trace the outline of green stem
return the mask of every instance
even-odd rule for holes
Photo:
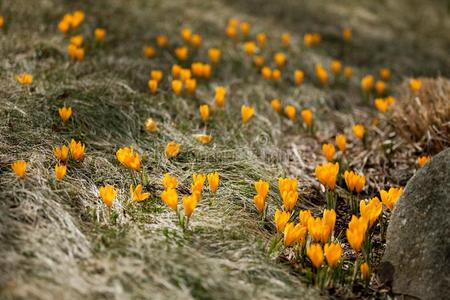
[[[188,217],[186,217],[185,220],[184,229],[187,230],[188,228],[188,226],[190,218]]]
[[[354,272],[352,278],[351,286],[353,287],[354,283],[356,279],[358,264],[359,253],[357,253],[357,254],[354,265]]]

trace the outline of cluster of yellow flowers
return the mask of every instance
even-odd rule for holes
[[[207,175],[203,174],[192,174],[191,194],[189,195],[183,196],[183,204],[184,216],[180,214],[178,207],[178,194],[176,189],[178,185],[176,177],[166,173],[163,178],[162,181],[164,189],[160,196],[163,202],[171,209],[175,212],[178,218],[178,223],[183,229],[187,229],[189,221],[193,212],[197,206],[202,197],[202,191],[207,178],[211,193],[215,195],[218,189],[219,183],[219,174],[215,172]]]
[[[316,32],[311,32],[313,33],[307,33],[305,34],[303,39],[304,43],[307,47],[311,47],[320,44],[320,43],[322,39],[321,34]]]
[[[339,279],[343,254],[343,250],[338,238],[334,234],[336,219],[336,213],[334,208],[325,209],[321,217],[314,218],[310,210],[300,210],[298,214],[298,223],[293,222],[295,209],[298,199],[298,181],[293,178],[278,178],[278,184],[280,196],[283,204],[281,209],[276,209],[274,216],[274,222],[277,233],[272,242],[269,249],[270,253],[279,249],[283,244],[285,249],[292,249],[293,253],[292,259],[304,264],[306,256],[315,270],[314,282],[319,286],[329,286]],[[370,274],[370,267],[371,239],[373,235],[373,227],[382,212],[382,203],[391,211],[403,191],[403,188],[391,188],[387,191],[380,189],[381,202],[377,196],[369,200],[361,200],[358,205],[357,215],[353,215],[346,231],[347,241],[356,254],[354,269],[354,277],[360,271],[362,280],[369,280]],[[316,174],[320,182],[325,185],[331,190],[335,188],[340,165],[329,162],[316,168]],[[253,199],[256,208],[264,222],[267,211],[266,201],[269,190],[269,182],[260,180],[254,183],[256,194]],[[343,176],[349,192],[361,193],[366,181],[365,176],[346,170]],[[326,262],[327,268],[323,268]],[[362,252],[362,257],[358,254]]]
[[[73,160],[79,162],[83,160],[85,152],[85,145],[72,139],[68,148],[66,145],[58,146],[53,149],[53,153],[57,162],[55,166],[55,177],[57,181],[61,181],[65,177],[67,170],[67,164],[69,157],[69,150]],[[27,167],[27,163],[23,160],[17,160],[12,163],[11,167],[14,173],[20,178],[24,178],[26,174]]]
[[[55,147],[53,150],[54,155],[58,163],[55,167],[55,176],[58,181],[60,181],[65,177],[67,170],[68,153],[70,152],[72,159],[80,163],[84,159],[85,151],[85,145],[72,139],[68,147],[65,145]]]
[[[99,187],[99,193],[100,197],[105,205],[110,209],[111,209],[114,201],[118,193],[118,191],[114,186],[110,185],[106,185]],[[147,192],[143,192],[143,188],[142,184],[138,184],[135,188],[133,184],[131,184],[130,187],[130,197],[131,201],[136,202],[141,202],[149,198],[151,194]]]
[[[330,62],[330,70],[334,77],[334,83],[337,84],[341,78],[341,74],[342,74],[345,80],[349,80],[353,74],[353,69],[349,66],[347,66],[343,67],[342,62],[339,60],[335,59]],[[329,84],[330,79],[329,78],[328,71],[320,64],[316,64],[315,67],[315,75],[320,84],[320,85],[324,86],[328,84]]]
[[[311,264],[316,269],[316,283],[322,280],[319,274],[324,273],[322,270],[325,260],[330,270],[338,266],[342,256],[343,252],[341,245],[334,236],[334,230],[336,219],[336,214],[334,209],[325,209],[321,218],[314,218],[310,210],[300,210],[298,214],[298,224],[293,221],[295,215],[294,211],[298,200],[298,181],[293,178],[278,178],[278,184],[279,192],[283,204],[282,209],[276,209],[274,216],[274,222],[277,233],[272,242],[269,251],[271,252],[278,249],[283,245],[285,249],[292,249],[294,252],[295,261],[304,262],[304,258],[308,257]],[[269,182],[260,180],[254,183],[256,192],[254,199],[255,206],[265,220],[266,207],[265,203],[269,189]],[[334,280],[332,275],[328,280]]]
[[[387,96],[389,97],[381,98],[376,98],[374,101],[375,106],[379,112],[384,113],[395,103],[396,99],[392,96]]]
[[[303,121],[306,128],[312,128],[313,122],[313,113],[310,109],[306,108],[304,108],[300,113],[301,116]],[[296,120],[297,114],[297,110],[295,106],[290,104],[289,104],[284,107],[284,113],[287,118],[294,122]],[[276,113],[280,113],[281,112],[282,104],[280,100],[278,99],[272,99],[271,102],[271,107]]]
[[[318,286],[332,285],[338,280],[344,256],[340,234],[335,235],[337,199],[347,200],[345,204],[352,209],[352,216],[345,233],[348,243],[355,253],[354,278],[358,271],[366,282],[370,279],[372,242],[375,224],[383,221],[383,205],[388,210],[392,210],[404,190],[400,187],[391,187],[387,190],[379,189],[379,197],[372,195],[370,200],[361,199],[366,185],[366,176],[348,168],[347,139],[345,133],[336,134],[335,143],[324,143],[321,148],[325,161],[315,167],[314,173],[318,181],[324,188],[327,206],[320,217],[314,217],[311,210],[296,210],[299,200],[298,180],[294,178],[278,178],[278,188],[282,206],[276,209],[273,217],[276,233],[269,250],[273,252],[284,246],[283,251],[291,251],[293,259],[304,266],[313,266],[314,280]],[[152,95],[160,93],[164,87],[173,92],[175,100],[184,97],[196,98],[204,95],[201,85],[206,85],[220,65],[222,50],[216,47],[207,48],[207,58],[197,59],[203,43],[201,35],[184,26],[177,40],[170,44],[167,36],[161,34],[155,37],[155,45],[145,44],[143,54],[150,59],[166,51],[177,62],[169,66],[171,70],[151,69],[147,83],[148,88]],[[299,90],[305,79],[305,72],[299,68],[288,70],[289,56],[292,44],[290,33],[284,32],[280,37],[281,47],[267,55],[267,35],[262,31],[252,38],[250,23],[230,19],[225,30],[227,36],[237,42],[242,55],[254,65],[263,79],[274,85],[281,84],[283,77],[289,77],[287,81]],[[179,225],[185,230],[194,211],[201,201],[206,179],[214,199],[219,186],[219,174],[214,172],[207,174],[192,174],[190,193],[182,197],[183,215],[179,208],[179,191],[177,178],[166,172],[162,179],[163,189],[159,197],[177,216]],[[146,185],[145,174],[145,155],[143,165],[141,156],[133,146],[118,148],[115,155],[120,164],[130,171],[132,181],[129,199],[133,202],[141,202],[150,198],[150,193],[143,190]],[[389,68],[381,68],[378,75],[368,74],[361,78],[360,86],[365,98],[373,97],[374,107],[383,114],[397,101],[389,92],[387,83],[391,76]],[[58,24],[58,29],[69,36],[69,45],[67,49],[69,57],[75,60],[84,60],[86,41],[80,30],[86,14],[80,10],[64,15]],[[205,132],[213,121],[216,111],[224,108],[228,91],[226,86],[214,86],[214,103],[201,102],[198,111],[204,133],[191,135],[200,143],[209,144],[214,138]],[[70,157],[77,162],[82,162],[85,156],[85,146],[82,142],[72,139],[69,145],[56,146],[52,151],[57,162],[53,171],[58,182],[66,177]],[[330,80],[337,84],[342,75],[347,81],[353,74],[352,67],[343,65],[342,61],[333,59],[327,68],[320,64],[314,64],[314,75],[321,86],[329,85]],[[309,108],[298,109],[295,104],[283,105],[279,98],[270,100],[270,107],[277,113],[286,117],[289,124],[295,124],[299,110],[304,127],[313,133],[315,113]],[[268,210],[269,182],[261,179],[254,183],[256,194],[253,198],[254,204],[264,223]],[[98,188],[100,198],[110,211],[120,190],[112,185],[106,184]],[[355,124],[351,128],[354,137],[366,147],[368,133],[364,124]],[[255,115],[255,107],[248,103],[241,106],[241,120],[243,125],[248,124]],[[182,145],[173,140],[165,145],[165,155],[167,159],[172,159],[179,155]],[[304,34],[303,42],[307,48],[320,44],[322,37],[318,32]],[[17,160],[12,163],[11,168],[18,177],[24,178],[27,171],[27,161]],[[64,125],[74,119],[72,107],[63,106],[58,109],[60,119]],[[157,121],[149,117],[144,124],[145,131],[155,134],[159,131]],[[16,81],[25,86],[33,83],[33,76],[27,73],[16,75]],[[411,79],[408,84],[412,92],[418,93],[423,83],[418,79]],[[97,27],[94,31],[95,42],[105,41],[106,30]],[[345,28],[342,32],[342,39],[348,45],[352,39],[352,28]],[[421,168],[430,160],[431,156],[419,156],[416,161]],[[338,194],[336,190],[344,187],[348,190]],[[0,28],[4,26],[4,19],[0,15]],[[136,175],[142,175],[140,184]]]
[[[240,33],[242,38],[246,38],[249,34],[251,28],[249,23],[247,22],[241,22],[238,20],[233,18],[228,21],[228,24],[225,31],[227,36],[231,39],[234,39],[238,37],[238,33]]]
[[[71,13],[68,13],[64,15],[58,24],[58,28],[61,32],[66,33],[72,30],[76,29],[81,25],[85,18],[85,14],[82,10],[78,10]]]
[[[378,197],[374,197],[369,201],[365,200],[361,200],[359,206],[359,216],[353,215],[346,231],[346,236],[349,244],[356,253],[357,254],[354,268],[357,269],[358,263],[359,253],[362,252],[364,262],[360,264],[361,273],[363,278],[368,279],[370,272],[370,258],[372,247],[371,239],[373,235],[373,231],[372,228],[382,212],[382,203],[390,210],[392,210],[393,207],[402,193],[404,188],[390,188],[389,191],[381,190],[380,193],[382,200],[381,202]]]
[[[79,28],[85,19],[85,15],[84,11],[78,10],[72,13],[68,13],[64,15],[58,24],[58,29],[63,33],[71,35],[69,39],[69,44],[67,50],[68,56],[74,60],[80,61],[84,59],[85,55],[85,49],[84,47],[85,41],[84,37],[81,33],[77,32]],[[104,41],[106,34],[106,30],[103,28],[96,28],[93,34],[96,41],[100,42]]]

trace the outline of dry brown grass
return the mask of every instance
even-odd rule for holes
[[[406,140],[412,143],[417,143],[425,151],[434,154],[450,146],[450,80],[440,77],[436,79],[426,78],[421,78],[423,85],[419,92],[415,93],[410,90],[407,81],[399,87],[399,92],[398,102],[395,106],[392,120],[395,130]]]

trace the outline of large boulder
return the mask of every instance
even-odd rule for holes
[[[447,299],[450,295],[450,278],[449,274],[450,268],[450,147],[437,155],[415,174],[408,183],[392,214],[387,234],[387,242],[385,254],[379,270],[381,279],[385,281],[391,281],[394,294],[403,294],[405,299]]]

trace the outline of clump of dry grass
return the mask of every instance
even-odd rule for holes
[[[406,140],[412,143],[418,143],[427,152],[432,153],[436,153],[450,146],[450,80],[441,77],[436,79],[425,78],[421,78],[423,85],[419,92],[415,93],[410,90],[407,82],[400,86],[398,101],[395,107],[392,120],[396,132]]]

